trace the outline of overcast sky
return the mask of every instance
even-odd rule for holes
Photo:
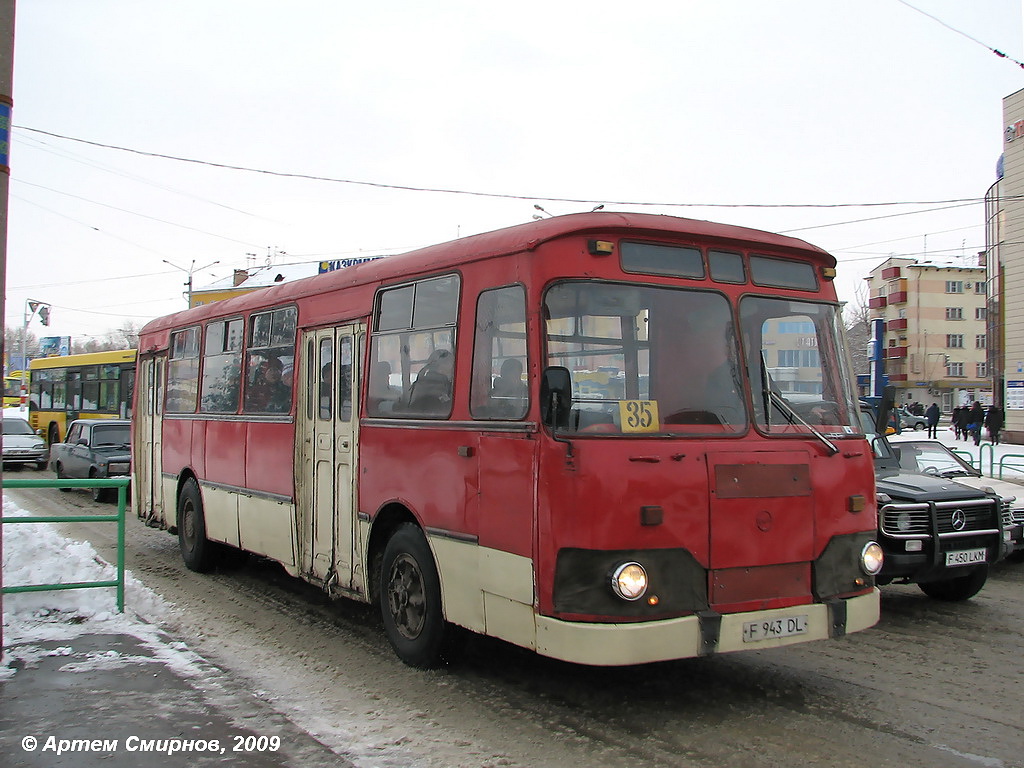
[[[464,0],[365,2],[342,0],[22,0],[17,7],[6,314],[8,324],[22,325],[27,297],[54,305],[50,329],[32,321],[32,333],[81,339],[182,308],[188,269],[199,288],[280,250],[277,263],[394,252],[531,220],[536,201],[554,214],[586,210],[603,201],[609,210],[642,210],[733,223],[792,234],[829,250],[838,257],[840,298],[851,300],[864,275],[889,255],[975,256],[984,246],[982,197],[994,181],[1002,144],[1002,98],[1024,86],[1021,1],[1017,0],[779,0],[524,1],[502,4]],[[545,199],[409,191],[341,181]],[[822,208],[770,207],[904,202],[921,205]],[[317,177],[325,181],[222,168],[216,164]]]

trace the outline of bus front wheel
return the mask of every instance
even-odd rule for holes
[[[439,578],[429,546],[418,527],[410,523],[404,523],[398,527],[386,545],[381,565],[380,605],[384,626],[390,642],[398,656],[408,665],[419,668],[433,668],[439,665],[446,633],[446,625],[442,612]]]
[[[177,524],[180,550],[186,567],[193,571],[203,573],[212,570],[216,563],[218,552],[217,543],[207,540],[202,499],[198,483],[193,479],[189,479],[184,485],[178,501]]]

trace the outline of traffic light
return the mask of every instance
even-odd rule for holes
[[[51,307],[48,305],[40,305],[38,308],[38,313],[40,321],[43,326],[49,326],[50,313]]]

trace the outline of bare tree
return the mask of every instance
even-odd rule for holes
[[[856,288],[854,301],[846,304],[844,308],[844,323],[855,374],[866,374],[870,372],[870,363],[868,357],[868,345],[871,339],[872,333],[870,310],[868,304],[868,290],[866,284],[862,284]]]
[[[29,330],[26,334],[24,326],[12,327],[4,327],[4,364],[5,372],[20,369],[23,350],[22,341],[23,333],[25,340],[25,353],[29,359],[39,356],[39,341],[37,336]]]

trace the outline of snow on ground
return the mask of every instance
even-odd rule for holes
[[[5,649],[0,664],[0,680],[15,676],[18,661],[29,667],[39,654],[58,655],[61,651],[42,650],[36,643],[47,641],[70,641],[84,634],[127,634],[137,638],[153,651],[156,659],[179,669],[186,668],[193,661],[179,644],[167,644],[154,623],[171,613],[171,606],[126,571],[125,576],[125,613],[117,613],[115,588],[107,587],[6,594],[3,599],[3,629]],[[3,525],[3,585],[7,587],[40,584],[103,581],[116,579],[115,567],[99,558],[90,544],[66,539],[47,523],[18,523]],[[3,501],[4,517],[29,515],[6,497]],[[116,651],[93,660],[93,664],[118,664]]]

